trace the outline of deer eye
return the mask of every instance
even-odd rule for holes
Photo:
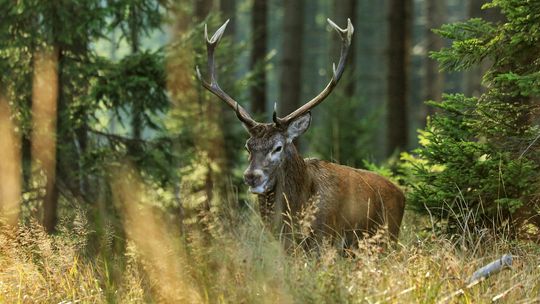
[[[278,153],[282,151],[282,145],[278,145],[280,146],[275,147],[273,151],[272,150],[272,154]]]

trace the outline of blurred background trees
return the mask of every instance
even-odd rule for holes
[[[325,23],[329,17],[342,27],[350,17],[355,27],[352,50],[344,77],[336,91],[314,111],[312,128],[300,143],[305,154],[361,168],[385,163],[393,155],[390,168],[410,190],[411,203],[416,209],[437,208],[464,200],[476,209],[480,200],[511,215],[536,197],[538,176],[537,141],[538,65],[537,32],[533,30],[539,8],[523,0],[499,0],[481,10],[483,0],[415,0],[403,1],[333,0],[295,1],[273,0],[169,0],[47,1],[0,1],[0,88],[9,105],[21,144],[23,178],[22,218],[39,217],[48,231],[54,231],[58,216],[68,216],[77,208],[87,209],[98,234],[103,226],[117,227],[119,215],[110,191],[111,164],[128,161],[140,170],[142,178],[162,193],[156,208],[166,211],[169,220],[178,223],[198,215],[198,207],[208,211],[218,208],[224,196],[239,193],[242,202],[246,197],[240,176],[247,158],[242,148],[247,136],[231,111],[199,85],[193,72],[197,64],[206,75],[205,23],[211,33],[227,19],[232,19],[217,53],[220,86],[261,120],[269,121],[275,101],[280,114],[285,115],[320,92],[330,78],[332,62],[338,59],[339,45]],[[413,154],[404,154],[404,165],[398,165],[398,153],[417,148]],[[443,27],[436,35],[430,29],[458,21],[466,23]],[[524,6],[533,15],[520,15]],[[443,72],[429,54],[442,63]],[[448,218],[448,213],[440,212],[440,219]],[[534,203],[527,212],[536,212]],[[424,100],[436,102],[426,107]]]
[[[476,301],[538,301],[538,247],[523,239],[540,242],[540,132],[538,115],[540,90],[540,1],[523,0],[107,0],[0,0],[0,232],[1,298],[6,302],[136,302],[195,303],[217,299],[224,302],[353,302],[363,298],[372,301],[436,302],[463,287],[465,276],[502,252],[512,252],[519,264],[512,275],[495,277],[465,291],[465,296]],[[399,183],[408,196],[399,250],[390,253],[367,239],[351,257],[340,257],[333,246],[320,245],[320,256],[284,253],[278,239],[264,230],[254,201],[241,180],[248,158],[243,148],[247,134],[230,109],[201,86],[194,75],[196,66],[206,73],[205,23],[210,34],[231,19],[216,54],[219,85],[261,121],[270,121],[275,102],[282,115],[317,95],[329,81],[333,62],[339,58],[339,43],[325,21],[328,17],[343,27],[349,17],[356,28],[347,67],[338,87],[313,113],[312,127],[299,142],[303,155],[376,171]]]

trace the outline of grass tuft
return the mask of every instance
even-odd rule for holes
[[[126,240],[124,248],[107,255],[88,249],[94,232],[89,229],[85,212],[79,212],[69,221],[63,220],[56,235],[47,235],[39,224],[31,221],[10,231],[0,233],[0,303],[110,303],[172,303],[176,302],[207,303],[221,302],[228,303],[459,303],[463,302],[486,303],[532,303],[540,301],[540,246],[508,239],[487,231],[463,234],[461,238],[447,238],[426,232],[420,233],[419,227],[429,224],[429,220],[407,212],[397,247],[384,245],[383,236],[359,240],[359,247],[345,255],[328,242],[317,244],[317,254],[298,250],[286,253],[279,240],[268,232],[253,207],[241,210],[232,203],[193,212],[194,219],[186,219],[184,234],[167,225],[150,200],[152,189],[143,186],[135,172],[119,170],[119,174],[133,178],[115,179],[115,203],[121,211]],[[473,271],[506,253],[514,254],[514,266],[471,287],[466,286]],[[313,211],[305,210],[306,218]]]

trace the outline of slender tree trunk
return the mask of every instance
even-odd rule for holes
[[[194,11],[195,15],[199,21],[204,20],[208,15],[209,14],[213,4],[213,0],[195,0],[195,4]]]
[[[301,105],[301,93],[302,75],[301,71],[303,51],[303,35],[304,13],[304,0],[297,0],[293,1],[284,1],[284,13],[282,33],[283,37],[282,44],[281,74],[280,79],[280,100],[279,115],[284,116],[296,110]],[[298,149],[302,150],[301,142],[298,138],[295,142]]]
[[[33,174],[32,170],[33,168],[32,157],[33,159],[32,150],[32,144],[31,140],[32,138],[32,134],[22,134],[22,146],[21,151],[23,159],[23,191],[29,191],[32,187],[32,182]],[[31,55],[30,64],[33,68],[35,61],[35,56],[37,53],[37,39],[30,39],[30,49]],[[38,16],[34,15],[31,19],[30,24],[31,28],[37,28],[38,26],[39,20]],[[33,101],[31,97],[27,101],[26,106],[31,110]],[[39,216],[36,214],[31,214],[37,218]]]
[[[427,45],[426,49],[427,53],[440,50],[444,45],[442,38],[433,32],[433,29],[437,29],[444,23],[445,17],[445,3],[438,0],[427,0],[427,31],[426,35]],[[428,57],[426,62],[425,89],[424,101],[441,101],[441,97],[444,89],[444,74],[439,71],[439,67],[437,61]],[[421,115],[423,121],[422,125],[426,124],[426,118],[434,113],[434,108],[423,104],[423,110]]]
[[[254,0],[252,10],[252,36],[253,48],[251,53],[250,66],[252,71],[257,68],[261,68],[261,73],[257,77],[254,84],[251,89],[251,110],[254,115],[260,115],[265,113],[266,109],[266,73],[264,67],[261,66],[264,62],[267,51],[267,0]]]
[[[279,113],[282,117],[292,112],[300,106],[301,88],[301,68],[303,52],[303,46],[304,0],[296,1],[284,1],[284,14],[282,28],[282,49],[280,85],[280,101]]]
[[[390,27],[389,32],[388,58],[389,62],[388,71],[388,92],[387,115],[387,135],[388,139],[387,154],[390,155],[397,150],[402,150],[407,147],[408,139],[407,106],[408,84],[408,72],[410,41],[410,17],[412,5],[411,0],[393,0],[390,2],[389,23]]]
[[[3,96],[2,83],[0,83],[0,145],[2,148],[0,150],[0,227],[6,225],[11,228],[16,227],[18,222],[20,209],[22,185],[22,159],[20,151],[21,147],[20,138],[16,133],[14,124],[12,122],[12,114],[8,100]]]
[[[33,102],[32,107],[33,128],[32,133],[31,147],[32,161],[34,167],[33,172],[43,171],[45,178],[45,196],[43,202],[43,211],[42,224],[47,232],[53,232],[55,228],[57,217],[58,190],[56,184],[57,166],[56,162],[57,148],[56,136],[57,134],[57,117],[58,113],[57,109],[60,102],[61,95],[59,92],[61,86],[58,65],[61,59],[59,55],[61,52],[58,48],[50,50],[43,50],[35,55],[32,98]]]
[[[139,53],[140,45],[140,34],[139,23],[138,19],[139,17],[137,9],[132,8],[130,12],[129,20],[130,34],[130,41],[131,53],[135,54]],[[142,127],[143,121],[142,112],[144,111],[143,107],[138,105],[134,103],[134,107],[132,110],[132,117],[131,121],[132,133],[132,137],[137,140],[138,143],[141,138],[143,126]],[[136,153],[140,152],[140,148],[136,147],[132,152]],[[135,147],[139,144],[135,144]]]
[[[484,60],[484,61],[472,67],[466,71],[463,78],[464,89],[466,96],[480,96],[486,90],[482,83],[483,76],[492,64],[489,60]],[[469,3],[468,12],[469,18],[481,18],[488,21],[495,22],[504,20],[504,16],[496,9],[482,10],[482,5],[486,3],[486,0],[470,0]]]
[[[222,13],[224,21],[226,19],[231,19],[231,22],[230,22],[227,27],[227,31],[223,35],[228,35],[232,37],[236,31],[235,25],[236,23],[232,21],[237,19],[236,18],[236,0],[220,0],[220,9]]]
[[[465,95],[470,96],[479,96],[484,90],[482,87],[482,79],[484,72],[481,64],[472,67],[464,73],[463,81],[464,87]],[[469,18],[478,18],[482,17],[482,11],[481,7],[485,2],[485,0],[469,0],[468,7],[468,14]]]
[[[284,1],[284,7],[282,51],[281,67],[280,88],[281,97],[280,98],[281,105],[280,110],[282,116],[286,115],[292,112],[300,106],[301,90],[301,68],[303,52],[303,32],[304,14],[303,10],[304,0],[297,0],[295,1]]]
[[[92,179],[88,175],[85,168],[85,160],[87,156],[89,145],[89,136],[88,132],[89,118],[89,108],[83,107],[77,115],[81,123],[76,123],[77,127],[73,133],[74,140],[69,142],[76,154],[75,163],[73,167],[77,166],[78,171],[74,178],[69,177],[71,168],[69,167],[61,171],[62,175],[66,174],[68,179],[73,179],[74,184],[72,189],[78,191],[80,197],[87,203],[91,204],[95,202],[96,196],[90,185]],[[70,47],[71,55],[86,61],[90,57],[89,50],[89,42],[87,37],[81,35],[80,39],[72,42]],[[77,92],[78,89],[84,89],[85,93],[90,91],[90,85],[75,87],[77,86],[74,82],[66,81],[66,75],[64,79],[60,79],[60,83],[62,83],[61,92],[64,91],[69,95],[65,97],[70,101],[74,99],[79,93],[69,94],[69,92]],[[61,130],[62,125],[59,125],[59,132],[68,131],[63,133],[70,133],[69,130]],[[59,157],[59,163],[63,161]]]

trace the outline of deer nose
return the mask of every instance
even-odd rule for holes
[[[252,187],[255,187],[260,185],[263,180],[264,175],[262,171],[260,170],[246,170],[244,173],[244,180],[246,184]]]

